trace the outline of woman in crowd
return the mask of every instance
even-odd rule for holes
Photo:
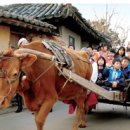
[[[115,58],[120,60],[120,62],[125,55],[125,47],[121,46],[118,50]]]

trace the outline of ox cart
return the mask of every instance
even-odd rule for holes
[[[92,82],[85,79],[81,77],[69,70],[65,68],[64,67],[63,72],[64,74],[75,82],[79,84],[83,87],[89,90],[94,92],[99,95],[98,97],[98,101],[104,103],[115,104],[117,105],[130,106],[130,100],[129,98],[130,92],[129,93],[130,88],[129,90],[130,84],[130,79],[126,80],[126,82],[127,86],[125,87],[124,91],[109,91],[97,85]]]

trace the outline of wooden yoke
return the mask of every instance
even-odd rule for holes
[[[25,55],[30,54],[34,54],[39,57],[47,60],[55,61],[55,57],[56,56],[52,55],[38,51],[30,49],[24,48],[22,48],[18,49],[19,56],[21,52],[22,55],[24,52]],[[17,52],[16,51],[16,53],[17,53]]]

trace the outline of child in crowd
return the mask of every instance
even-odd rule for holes
[[[121,69],[125,79],[130,79],[130,68],[128,66],[129,62],[129,58],[125,56],[126,57],[123,57],[121,64],[122,64],[122,68]]]
[[[108,53],[108,61],[106,65],[108,67],[112,67],[112,63],[116,55],[116,53],[115,49],[111,48],[109,52]]]
[[[113,62],[113,67],[110,68],[105,70],[105,74],[107,78],[108,77],[106,81],[105,80],[105,84],[104,88],[108,90],[118,90],[123,91],[123,90],[125,86],[125,82],[122,71],[120,70],[121,68],[121,61],[118,59],[114,59]]]
[[[108,61],[108,57],[107,50],[108,52],[108,47],[107,43],[101,42],[99,46],[99,52],[95,53],[94,56],[93,56],[95,61],[97,62],[97,59],[101,56],[103,56],[104,57],[106,61]]]
[[[97,62],[98,68],[98,77],[96,83],[96,84],[100,86],[101,86],[105,85],[103,84],[106,79],[104,72],[106,71],[104,71],[106,67],[106,62],[105,58],[101,56],[102,57],[99,57]]]
[[[108,54],[107,50],[108,52],[108,47],[107,43],[104,43],[104,41],[101,45],[101,46],[99,53],[101,57],[102,55],[105,59],[107,63],[108,60]]]

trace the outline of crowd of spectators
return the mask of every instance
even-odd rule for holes
[[[94,74],[96,81],[95,79],[94,81],[92,77],[91,79],[92,81],[102,87],[108,90],[119,90],[123,91],[123,90],[125,86],[125,80],[130,78],[130,61],[129,63],[130,57],[130,44],[129,42],[127,48],[120,46],[118,50],[117,49],[117,53],[115,49],[109,47],[107,43],[101,42],[98,48],[94,48],[88,47],[89,48],[84,48],[81,50],[85,50],[88,55],[89,53],[90,59],[91,62],[92,60],[97,64],[97,69],[95,69],[96,66],[94,66],[93,71],[98,71],[93,73],[96,73]],[[97,72],[97,76],[96,74]],[[93,74],[92,75],[93,78]]]

